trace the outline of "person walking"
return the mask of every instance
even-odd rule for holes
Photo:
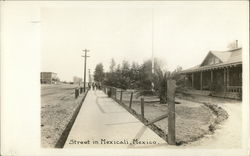
[[[98,89],[98,82],[95,83],[95,88]]]
[[[98,85],[100,91],[101,89],[101,82],[98,83],[99,87]]]
[[[95,83],[93,81],[92,86],[92,90],[95,90]]]
[[[88,89],[91,90],[91,82],[88,82]]]

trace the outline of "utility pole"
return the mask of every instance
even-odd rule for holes
[[[152,78],[151,83],[151,88],[152,86],[151,90],[154,91],[154,89],[153,76],[155,72],[154,67],[154,11],[152,7],[152,28],[151,26],[152,30],[151,32],[152,34],[152,44],[151,42],[152,46],[151,44],[152,52],[152,62],[151,60],[152,64],[152,77],[151,80]]]
[[[86,49],[82,51],[86,53],[85,54],[81,56],[84,57],[84,93],[86,90],[86,67],[87,61],[87,57],[91,57],[89,56],[87,56],[87,52],[88,52],[90,51]]]

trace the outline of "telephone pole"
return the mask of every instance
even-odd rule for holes
[[[84,57],[84,93],[86,90],[86,67],[87,61],[87,57],[91,57],[89,56],[87,56],[87,52],[89,52],[89,50],[85,49],[81,51],[85,52],[85,54],[81,56]]]
[[[152,74],[151,79],[151,90],[154,91],[154,87],[153,76],[155,72],[154,61],[154,10],[152,7],[152,23],[151,23],[152,25],[151,29],[152,28],[151,34],[152,32],[152,42],[151,40],[152,44],[151,42],[152,46],[151,44],[152,52],[152,56],[151,60],[152,64],[152,69],[151,76]]]

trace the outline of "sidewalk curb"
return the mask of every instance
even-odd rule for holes
[[[77,107],[69,122],[61,135],[57,142],[55,146],[55,148],[63,148],[70,132],[73,125],[78,114],[85,99],[87,95],[89,90],[87,90],[86,94],[85,94],[80,102],[79,106],[77,106]]]

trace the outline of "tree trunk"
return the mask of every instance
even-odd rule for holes
[[[161,86],[160,87],[160,104],[166,104],[167,102],[167,81],[166,83],[163,79]]]

